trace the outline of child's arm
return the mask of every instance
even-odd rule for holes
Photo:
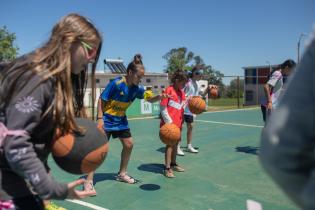
[[[168,107],[164,106],[161,105],[160,107],[161,111],[161,115],[163,119],[164,122],[167,123],[172,123],[173,121],[169,114],[168,113],[167,108]]]
[[[8,135],[3,141],[4,154],[9,165],[12,171],[29,181],[36,192],[44,199],[50,198],[61,199],[65,199],[68,194],[68,188],[66,183],[62,184],[55,181],[47,172],[42,161],[38,157],[34,149],[34,146],[32,140],[34,137],[33,131],[41,121],[41,116],[45,111],[46,104],[52,96],[51,91],[53,87],[50,82],[43,83],[37,87],[30,93],[34,86],[32,85],[38,83],[38,81],[31,81],[23,89],[23,90],[14,97],[6,108],[6,127],[10,130],[24,130],[30,135],[24,136],[14,136]],[[46,144],[50,144],[50,139],[44,139]],[[52,124],[46,126],[54,126]]]

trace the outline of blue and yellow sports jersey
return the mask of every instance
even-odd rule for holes
[[[144,97],[144,90],[143,86],[133,86],[129,87],[126,83],[125,77],[117,77],[107,85],[105,89],[100,96],[103,103],[102,109],[103,113],[104,126],[106,131],[117,131],[127,129],[129,129],[128,123],[126,115],[126,110],[136,98],[143,99]]]

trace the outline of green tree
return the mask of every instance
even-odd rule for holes
[[[239,79],[239,86],[237,80],[238,79],[233,79],[232,81],[231,79],[229,86],[227,86],[226,96],[232,98],[237,98],[238,96],[237,97],[238,92],[237,92],[239,88],[239,91],[240,97],[243,97],[244,87],[244,79]]]
[[[167,61],[167,65],[165,70],[164,68],[164,72],[171,73],[177,70],[178,69],[182,69],[186,71],[190,71],[193,67],[197,65],[201,66],[204,71],[204,79],[208,81],[210,83],[208,84],[213,84],[217,85],[221,87],[225,87],[222,81],[223,76],[224,76],[220,71],[213,69],[211,65],[206,65],[202,58],[201,57],[197,55],[195,56],[193,52],[189,51],[186,47],[183,47],[179,48],[173,48],[162,57]]]
[[[12,60],[16,58],[17,57],[19,48],[15,45],[16,36],[15,33],[11,33],[8,31],[6,26],[2,26],[4,27],[0,27],[0,62],[7,62]]]
[[[189,70],[192,68],[188,64],[192,61],[194,57],[194,53],[190,51],[188,51],[188,49],[184,47],[180,47],[182,48],[176,48],[172,49],[163,56],[163,58],[167,60],[167,65],[165,70],[164,68],[164,72],[171,73],[177,70],[178,69]]]

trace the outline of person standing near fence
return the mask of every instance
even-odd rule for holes
[[[284,88],[284,82],[291,72],[295,66],[296,64],[293,60],[289,59],[280,64],[279,68],[273,71],[268,75],[267,80],[267,81],[264,86],[265,99],[266,100],[262,102],[261,107],[262,114],[263,118],[263,121],[266,122],[269,115],[271,114],[272,110],[277,108],[279,101],[279,99]]]

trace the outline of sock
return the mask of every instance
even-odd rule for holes
[[[188,144],[187,147],[188,148],[192,148],[192,144]]]

